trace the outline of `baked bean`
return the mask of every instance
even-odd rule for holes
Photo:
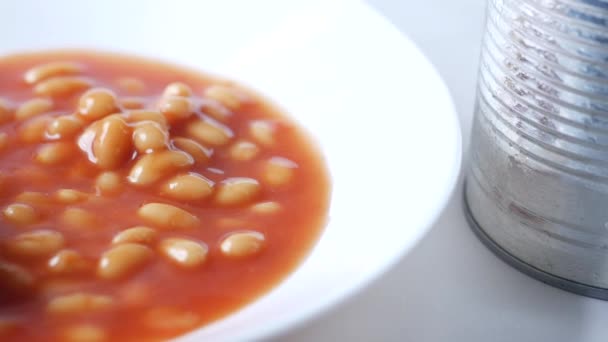
[[[59,76],[65,76],[78,74],[82,72],[83,70],[79,64],[71,62],[52,62],[36,66],[31,68],[25,72],[24,77],[24,81],[29,84],[33,84],[52,77]]]
[[[100,119],[118,111],[117,100],[115,94],[110,90],[103,88],[94,88],[89,90],[80,97],[77,112],[83,119],[90,121],[94,121]]]
[[[208,115],[221,122],[226,122],[233,115],[232,111],[231,111],[219,102],[213,99],[202,99],[200,102],[200,109],[203,113]]]
[[[162,187],[162,193],[177,200],[186,201],[194,201],[203,199],[211,195],[213,188],[213,182],[198,174],[189,173],[189,174],[178,175],[168,180]]]
[[[168,125],[167,120],[161,113],[157,111],[145,110],[132,110],[126,113],[126,118],[129,123],[137,123],[146,121],[150,121],[154,122],[158,124],[165,129],[168,129]]]
[[[251,256],[259,253],[264,246],[265,238],[263,234],[253,231],[242,231],[228,234],[223,240],[220,245],[221,252],[228,257],[234,257],[238,258]]]
[[[48,98],[33,98],[22,103],[17,109],[15,113],[15,119],[21,121],[29,119],[40,114],[48,112],[53,109],[54,104],[52,100]]]
[[[100,259],[97,270],[97,273],[100,278],[107,279],[119,279],[134,273],[152,258],[153,254],[151,249],[143,245],[132,243],[125,243],[114,246],[103,254]]]
[[[159,104],[159,108],[160,112],[164,115],[168,122],[173,123],[181,121],[190,117],[194,113],[194,108],[192,102],[189,98],[178,96],[167,96],[162,98]]]
[[[241,104],[247,100],[246,95],[241,91],[233,87],[222,85],[213,85],[205,89],[204,94],[206,98],[214,99],[222,104],[232,110],[236,110],[240,108]]]
[[[272,122],[264,120],[254,120],[250,122],[249,129],[249,133],[254,140],[260,144],[264,146],[270,146],[274,145],[275,141],[275,132],[276,128]]]
[[[146,87],[144,82],[141,80],[136,78],[130,77],[122,77],[118,79],[117,78],[116,83],[120,88],[128,93],[133,94],[138,94],[144,91]]]
[[[213,150],[204,147],[197,142],[191,139],[181,137],[177,137],[172,140],[173,145],[177,148],[187,153],[193,157],[196,163],[203,164],[207,163],[211,157]]]
[[[200,324],[200,318],[196,313],[175,308],[169,307],[156,307],[147,312],[144,317],[144,324],[149,328],[160,331],[183,331],[194,328]]]
[[[110,171],[100,173],[96,179],[96,188],[98,192],[104,195],[113,195],[119,193],[122,189],[122,181],[121,177],[118,173]]]
[[[139,208],[138,213],[139,217],[147,223],[160,228],[175,229],[192,229],[198,227],[200,224],[200,220],[195,216],[185,210],[172,205],[160,203],[148,203]]]
[[[31,143],[43,141],[46,137],[46,129],[50,123],[54,119],[49,116],[44,115],[35,117],[22,124],[18,129],[20,138],[23,142]]]
[[[65,340],[69,342],[102,342],[107,340],[107,335],[105,331],[100,327],[93,324],[83,323],[67,328],[64,334]]]
[[[156,239],[157,233],[154,229],[148,227],[142,226],[136,226],[124,230],[115,235],[112,241],[113,244],[130,243],[151,244]]]
[[[162,127],[156,123],[148,121],[149,122],[142,122],[135,127],[133,134],[133,142],[137,151],[140,153],[148,153],[161,150],[166,149],[168,144],[168,133],[162,129]]]
[[[0,132],[0,151],[4,150],[8,145],[9,141],[9,138],[7,133]]]
[[[237,161],[247,161],[251,160],[256,157],[259,152],[259,148],[254,143],[247,141],[238,141],[232,145],[229,151],[231,158]]]
[[[18,265],[4,261],[0,261],[0,298],[9,298],[14,294],[25,294],[35,286],[35,278],[28,270]]]
[[[192,120],[186,127],[186,134],[195,140],[205,145],[216,146],[221,146],[227,144],[234,135],[230,128],[210,118],[208,118],[201,120]]]
[[[92,151],[94,155],[96,164],[105,169],[113,169],[118,167],[131,158],[132,150],[131,130],[124,120],[118,116],[111,116],[104,119],[99,126],[99,130],[96,135],[92,145]]]
[[[0,125],[7,123],[13,120],[14,117],[13,110],[11,103],[7,100],[0,98]]]
[[[172,262],[181,267],[188,268],[193,268],[202,265],[207,258],[208,248],[205,244],[186,239],[176,238],[164,239],[160,244],[160,252]]]
[[[144,108],[146,103],[144,99],[137,97],[124,97],[119,100],[121,106],[125,109],[137,110],[142,109]]]
[[[263,177],[264,182],[271,186],[276,187],[284,186],[290,183],[293,177],[294,171],[297,167],[297,164],[294,162],[285,158],[279,157],[273,157],[266,161],[264,166]]]
[[[56,297],[50,300],[47,304],[47,312],[53,314],[85,314],[107,310],[114,306],[114,301],[112,297],[105,295],[94,294],[82,292],[76,292],[78,293],[69,294]]]
[[[135,185],[143,186],[152,184],[163,178],[168,177],[172,173],[181,169],[183,169],[193,165],[194,161],[192,157],[186,153],[181,151],[172,151],[168,150],[146,154],[139,158],[132,168],[128,177],[128,181]]]
[[[192,92],[191,88],[187,85],[181,82],[173,82],[166,87],[163,93],[164,96],[177,96],[188,97],[192,96]]]
[[[96,228],[98,223],[96,215],[84,209],[75,207],[69,207],[64,210],[61,217],[62,222],[68,227],[73,229],[84,230],[89,230],[93,228]]]
[[[59,202],[66,204],[71,204],[79,202],[86,200],[89,196],[88,194],[81,191],[76,190],[72,189],[59,189],[56,193],[56,197]]]
[[[216,192],[215,200],[220,204],[225,205],[236,205],[245,203],[255,198],[260,193],[260,186],[258,181],[252,178],[238,177],[233,178],[229,178],[221,182]]]
[[[64,239],[61,233],[50,230],[37,230],[28,232],[22,233],[8,240],[4,245],[5,251],[12,255],[23,257],[37,257],[46,256],[56,252],[64,246]]]
[[[36,161],[42,164],[49,165],[54,165],[65,162],[71,159],[77,153],[75,145],[71,142],[56,142],[43,145],[39,148],[35,157]]]
[[[50,258],[47,264],[47,267],[50,272],[56,274],[71,274],[83,272],[89,270],[93,265],[79,253],[76,251],[69,249],[63,249],[58,252]]]
[[[59,296],[82,291],[83,285],[82,280],[78,280],[74,277],[63,277],[49,277],[45,280],[41,280],[42,282],[38,287],[38,293],[41,298],[51,299]]]
[[[273,214],[279,212],[281,209],[281,205],[277,202],[272,201],[269,201],[265,202],[261,202],[256,204],[251,207],[251,211],[257,214]]]
[[[31,206],[27,204],[19,203],[9,204],[3,211],[4,216],[9,222],[20,225],[24,225],[31,224],[35,222],[39,219],[39,215],[37,211]]]
[[[25,191],[16,196],[15,199],[16,202],[21,203],[32,205],[44,205],[49,204],[52,202],[48,195],[44,193],[31,191]]]
[[[37,95],[44,96],[57,97],[69,95],[90,88],[92,84],[90,80],[82,77],[66,76],[59,76],[46,79],[36,84],[34,88],[34,93]]]
[[[152,287],[146,282],[129,282],[129,283],[122,285],[119,291],[119,294],[121,298],[121,302],[129,306],[140,306],[145,305],[151,303],[154,298],[153,293]]]
[[[49,137],[62,139],[74,136],[82,129],[84,125],[83,121],[79,118],[75,116],[71,115],[63,115],[65,116],[60,116],[52,120],[49,124],[47,128],[47,133]]]

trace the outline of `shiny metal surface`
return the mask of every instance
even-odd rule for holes
[[[465,189],[469,211],[488,238],[508,254],[531,267],[563,280],[608,290],[608,1],[592,0],[489,0],[479,76],[476,109],[471,145],[471,162]],[[576,292],[590,294],[570,288]]]

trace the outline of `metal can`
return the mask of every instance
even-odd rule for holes
[[[489,0],[478,82],[478,88],[471,144],[471,161],[465,185],[465,200],[469,217],[475,232],[498,255],[524,272],[552,285],[593,297],[608,299],[608,2],[601,0]]]

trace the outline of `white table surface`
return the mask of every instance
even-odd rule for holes
[[[524,275],[499,260],[480,243],[469,229],[462,213],[462,180],[447,209],[424,240],[392,270],[354,298],[277,339],[283,341],[516,341],[608,342],[608,303],[571,294],[548,286]],[[382,13],[417,44],[438,69],[450,89],[461,120],[465,149],[468,144],[473,108],[479,49],[483,28],[484,7],[485,0],[369,0],[370,4]]]

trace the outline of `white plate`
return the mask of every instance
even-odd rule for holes
[[[183,64],[229,77],[255,88],[275,101],[306,127],[318,141],[327,159],[334,184],[328,225],[320,241],[304,264],[275,290],[237,313],[183,337],[181,341],[210,340],[250,340],[271,336],[305,320],[350,296],[381,274],[408,252],[429,228],[445,205],[459,173],[461,153],[460,131],[448,91],[433,68],[420,52],[391,25],[366,5],[357,1],[161,1],[122,1],[23,0],[0,2],[0,53],[43,48],[84,47],[131,52]]]

